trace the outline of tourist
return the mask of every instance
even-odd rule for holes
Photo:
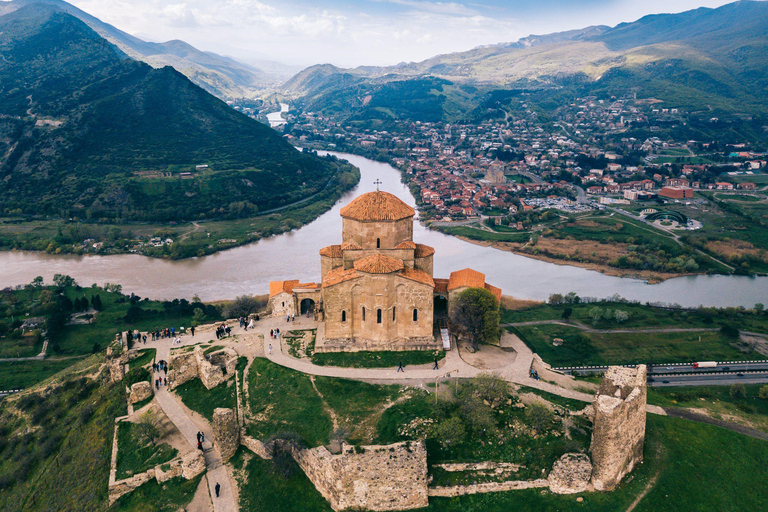
[[[272,328],[270,331],[270,338],[274,339],[274,331]]]
[[[435,358],[433,370],[437,370],[439,369],[438,358]]]
[[[272,344],[269,344],[268,350],[268,354],[271,355],[272,353]]]
[[[202,451],[203,451],[202,441],[198,441],[197,448]]]
[[[204,432],[201,431],[201,442],[205,442],[205,436]]]
[[[255,327],[254,320],[252,319],[250,319],[249,324],[248,322],[247,328],[249,328],[253,329]]]
[[[397,367],[397,372],[404,372],[404,368],[403,367],[402,362],[399,362],[398,369]]]
[[[192,336],[194,337],[195,329],[195,328],[193,325],[190,330]]]
[[[167,378],[163,378],[164,385],[167,386]]]
[[[198,431],[197,435],[196,435],[198,443],[202,442],[201,441],[201,435],[202,435],[200,431]]]
[[[216,497],[219,497],[220,493],[220,489],[221,487],[219,483],[217,482],[215,486],[215,491]]]

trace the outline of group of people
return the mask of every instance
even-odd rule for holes
[[[539,375],[537,371],[532,368],[529,371],[530,377],[536,380],[539,380]]]
[[[151,341],[161,340],[159,339],[173,338],[174,340],[178,339],[177,334],[175,327],[172,327],[153,331],[149,333],[151,337]],[[194,327],[190,327],[190,332],[194,337]],[[144,341],[146,344],[146,334],[144,337]],[[180,337],[181,333],[178,333]]]
[[[270,337],[273,339],[278,339],[280,335],[280,329],[278,328],[274,329],[271,329],[270,332]]]
[[[167,376],[168,364],[165,360],[161,360],[153,364],[153,372],[158,373],[163,372],[163,376],[159,376],[159,375],[155,377],[155,386],[156,390],[159,390],[160,386],[167,386]]]
[[[231,328],[224,323],[222,323],[222,324],[218,326],[215,332],[217,339],[220,339],[229,336],[231,332]]]
[[[242,329],[243,327],[246,332],[249,328],[252,329],[256,326],[255,325],[254,318],[243,317],[239,317],[239,325]],[[259,315],[255,315],[255,321],[259,321]]]
[[[202,451],[203,449],[203,444],[202,444],[205,440],[205,435],[202,431],[198,431],[197,436],[197,448]]]
[[[295,321],[295,316],[293,315],[286,315],[286,322],[289,323]]]

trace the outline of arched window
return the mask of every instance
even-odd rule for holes
[[[282,305],[282,307],[285,307],[285,303],[283,300]]]
[[[413,320],[414,322],[418,321],[418,311],[415,307],[413,310]]]
[[[362,321],[365,321],[366,319],[366,308],[364,307],[362,307]]]
[[[342,322],[346,322],[346,311],[342,311],[341,314],[341,320]]]
[[[377,309],[377,323],[382,323],[382,311],[381,309]]]
[[[380,248],[380,238],[377,238],[376,244],[376,248]]]
[[[396,307],[393,306],[392,313],[392,321],[395,322],[396,318]]]

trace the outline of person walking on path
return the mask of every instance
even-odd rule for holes
[[[268,350],[268,354],[271,355],[272,353],[272,344],[269,344]]]
[[[217,482],[215,486],[215,493],[217,498],[219,497],[220,493],[220,489],[221,487],[219,483]]]
[[[439,369],[438,358],[435,358],[433,370],[437,370]]]
[[[190,330],[192,337],[194,337],[195,329],[195,328],[193,325]]]
[[[403,367],[402,362],[399,362],[398,369],[397,367],[397,372],[404,372],[404,368]]]
[[[198,441],[197,448],[202,451],[203,451],[202,441]]]
[[[202,435],[201,431],[198,431],[197,436],[196,434],[198,443],[200,443],[202,440]]]

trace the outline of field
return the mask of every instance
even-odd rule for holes
[[[312,357],[312,363],[317,365],[362,368],[372,368],[397,367],[401,362],[403,366],[428,364],[445,357],[445,353],[441,351],[433,351],[372,352],[360,351],[362,352],[338,353],[315,353]]]
[[[735,342],[718,331],[671,333],[601,333],[585,332],[577,328],[553,325],[511,327],[529,346],[547,362],[555,366],[603,365],[616,364],[658,364],[678,362],[692,362],[700,360],[710,360],[723,361],[762,358],[760,354],[750,351],[742,351],[730,345]],[[560,338],[564,340],[562,346],[555,347],[552,343],[553,338]]]
[[[118,450],[116,479],[120,480],[145,471],[173,459],[177,454],[177,450],[166,443],[153,444],[150,440],[143,436],[138,425],[130,422],[120,422],[118,429]]]
[[[221,407],[236,409],[235,386],[233,380],[228,380],[209,390],[202,383],[200,379],[195,378],[174,389],[186,406],[202,415],[210,422],[212,422],[214,409]]]

